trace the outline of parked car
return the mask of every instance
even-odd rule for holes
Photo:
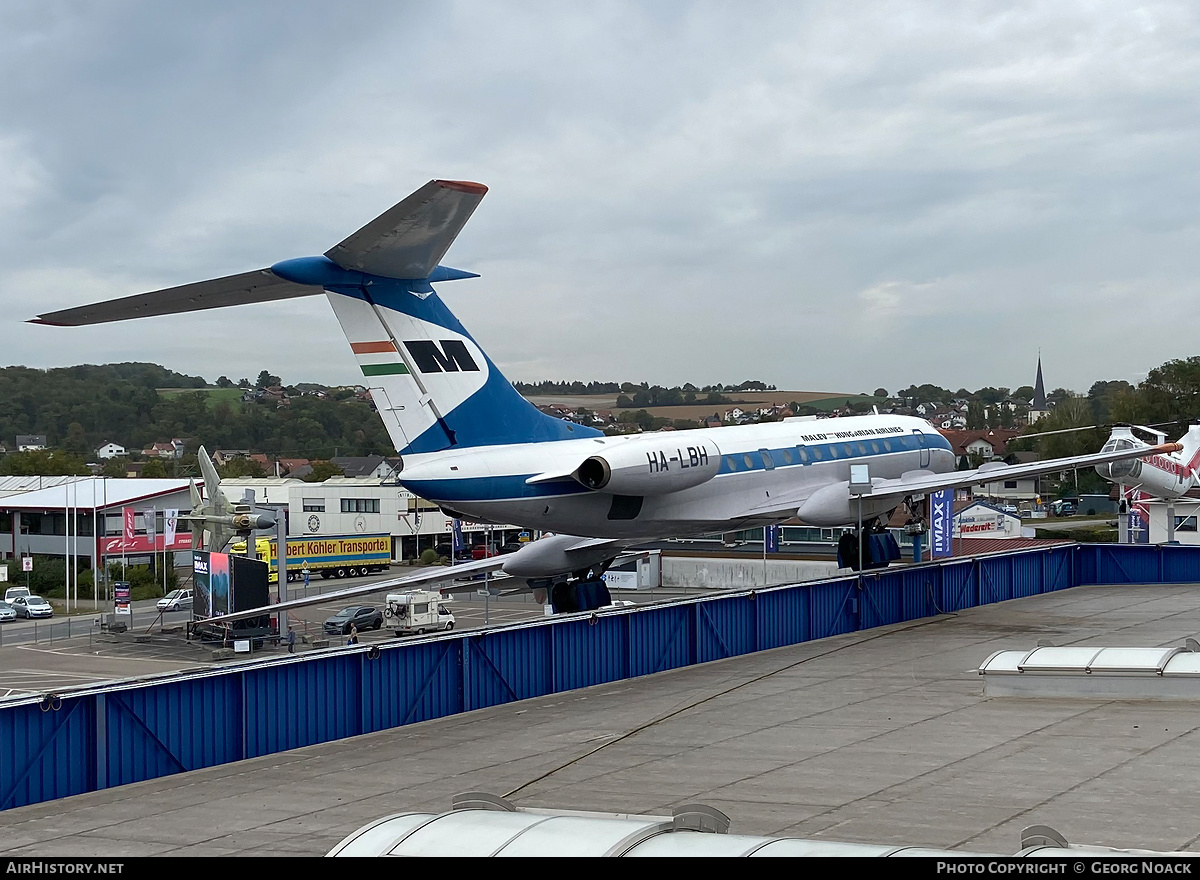
[[[470,552],[472,560],[479,560],[488,558],[497,555],[499,551],[494,547],[489,547],[483,544],[473,546]]]
[[[18,617],[32,618],[43,617],[50,617],[54,614],[51,605],[39,596],[30,595],[14,597],[11,604]]]
[[[499,552],[502,554],[506,554],[516,552],[526,545],[518,541],[510,541],[501,546]]]
[[[14,608],[6,602],[0,602],[0,621],[8,621],[16,619],[16,613]]]
[[[187,610],[191,610],[193,602],[191,589],[177,589],[170,592],[156,603],[157,609],[162,612]]]
[[[4,602],[9,603],[15,598],[19,596],[27,596],[31,595],[30,590],[25,587],[13,586],[6,589],[4,598]]]
[[[379,630],[383,624],[383,614],[379,609],[371,606],[351,606],[343,609],[333,616],[324,621],[323,628],[325,633],[333,635],[344,635],[349,633],[352,625],[360,631],[368,629]]]

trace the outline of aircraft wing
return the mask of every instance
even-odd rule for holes
[[[286,611],[388,591],[397,591],[447,582],[499,570],[505,561],[506,556],[494,556],[490,558],[461,563],[453,566],[433,566],[416,573],[397,578],[386,579],[345,589],[273,604],[254,609],[206,618],[204,623],[222,623]],[[453,592],[449,588],[441,592]]]
[[[1177,442],[1053,459],[1025,464],[1009,465],[1002,462],[987,463],[976,469],[939,473],[926,470],[910,471],[895,479],[872,479],[872,492],[864,494],[864,498],[896,497],[898,501],[909,495],[923,495],[943,489],[983,485],[1003,480],[1011,480],[1088,467],[1110,462],[1175,452],[1182,448]],[[775,513],[784,516],[796,515],[798,509],[814,491],[812,486],[797,491],[779,494],[744,514],[748,516],[761,516]],[[847,497],[852,497],[847,487]]]
[[[298,284],[279,277],[268,268],[253,271],[43,314],[29,322],[60,326],[77,326],[195,311],[320,294],[324,289],[315,285]]]
[[[874,481],[872,494],[922,494],[948,488],[958,488],[1024,478],[1094,466],[1105,463],[1179,451],[1182,447],[1176,442],[1156,446],[1117,450],[1015,465],[996,462],[987,463],[976,469],[940,474],[924,471],[916,471],[902,475],[899,479]]]
[[[481,184],[461,181],[434,180],[419,189],[324,254],[340,267],[398,279],[424,279],[430,276],[487,191],[487,187]]]
[[[452,566],[434,566],[417,573],[398,578],[388,579],[314,596],[296,599],[248,610],[203,619],[205,623],[223,623],[285,611],[387,591],[397,591],[430,585],[446,584],[438,587],[440,592],[451,593],[478,589],[482,583],[477,580],[464,584],[454,582],[479,576],[489,572],[498,572],[510,555],[498,555],[489,558],[462,563]],[[646,551],[630,551],[617,555],[615,562],[619,563],[644,556]],[[495,583],[523,582],[524,578],[499,575]],[[510,586],[505,586],[505,592],[517,592]]]

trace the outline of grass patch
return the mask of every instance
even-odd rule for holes
[[[827,412],[857,403],[864,403],[870,405],[882,405],[887,399],[866,395],[846,395],[848,396],[831,397],[805,401],[801,405]]]
[[[206,388],[187,388],[177,389],[164,388],[156,389],[159,396],[164,399],[169,399],[188,394],[197,394],[205,396],[207,408],[212,409],[221,401],[226,401],[232,404],[240,402],[244,389],[235,386],[227,388],[210,387]]]
[[[1117,543],[1118,529],[1103,524],[1089,526],[1083,525],[1078,528],[1066,529],[1035,529],[1035,538],[1065,539],[1083,543]]]

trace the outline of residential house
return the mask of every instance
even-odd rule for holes
[[[277,461],[280,471],[280,476],[295,476],[296,471],[306,468],[305,475],[312,472],[311,464],[310,460],[302,458],[281,458]]]
[[[106,460],[127,455],[124,447],[111,441],[96,449],[96,454],[97,458]]]
[[[47,439],[46,435],[16,435],[16,447],[19,452],[25,452],[43,450],[47,448]]]
[[[972,456],[985,462],[1010,458],[1026,458],[1025,453],[1008,450],[1007,446],[1020,432],[1013,429],[978,429],[967,431],[941,430],[942,434],[949,440],[960,467],[970,467]],[[1018,480],[999,480],[985,485],[982,491],[974,491],[976,495],[1012,502],[1033,501],[1037,496],[1037,478],[1026,478]]]
[[[949,441],[961,467],[964,458],[977,457],[985,462],[1004,458],[1006,445],[1020,433],[1017,429],[996,429],[956,430],[940,430]]]
[[[399,473],[400,462],[398,458],[389,459],[379,455],[360,457],[334,457],[330,461],[342,470],[346,477],[369,477],[382,480]]]
[[[222,468],[235,458],[248,458],[251,452],[247,449],[218,449],[213,452],[211,457],[215,465]]]

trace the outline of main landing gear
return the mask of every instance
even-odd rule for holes
[[[528,581],[536,600],[546,605],[548,599],[555,613],[562,613],[593,610],[609,604],[613,601],[602,575],[615,562],[615,557],[591,567],[574,571],[568,576]]]
[[[862,529],[843,533],[838,542],[837,556],[839,568],[848,568],[854,571],[886,567],[893,561],[900,559],[899,546],[894,537],[887,529],[887,524],[894,510],[884,515],[863,523]]]

